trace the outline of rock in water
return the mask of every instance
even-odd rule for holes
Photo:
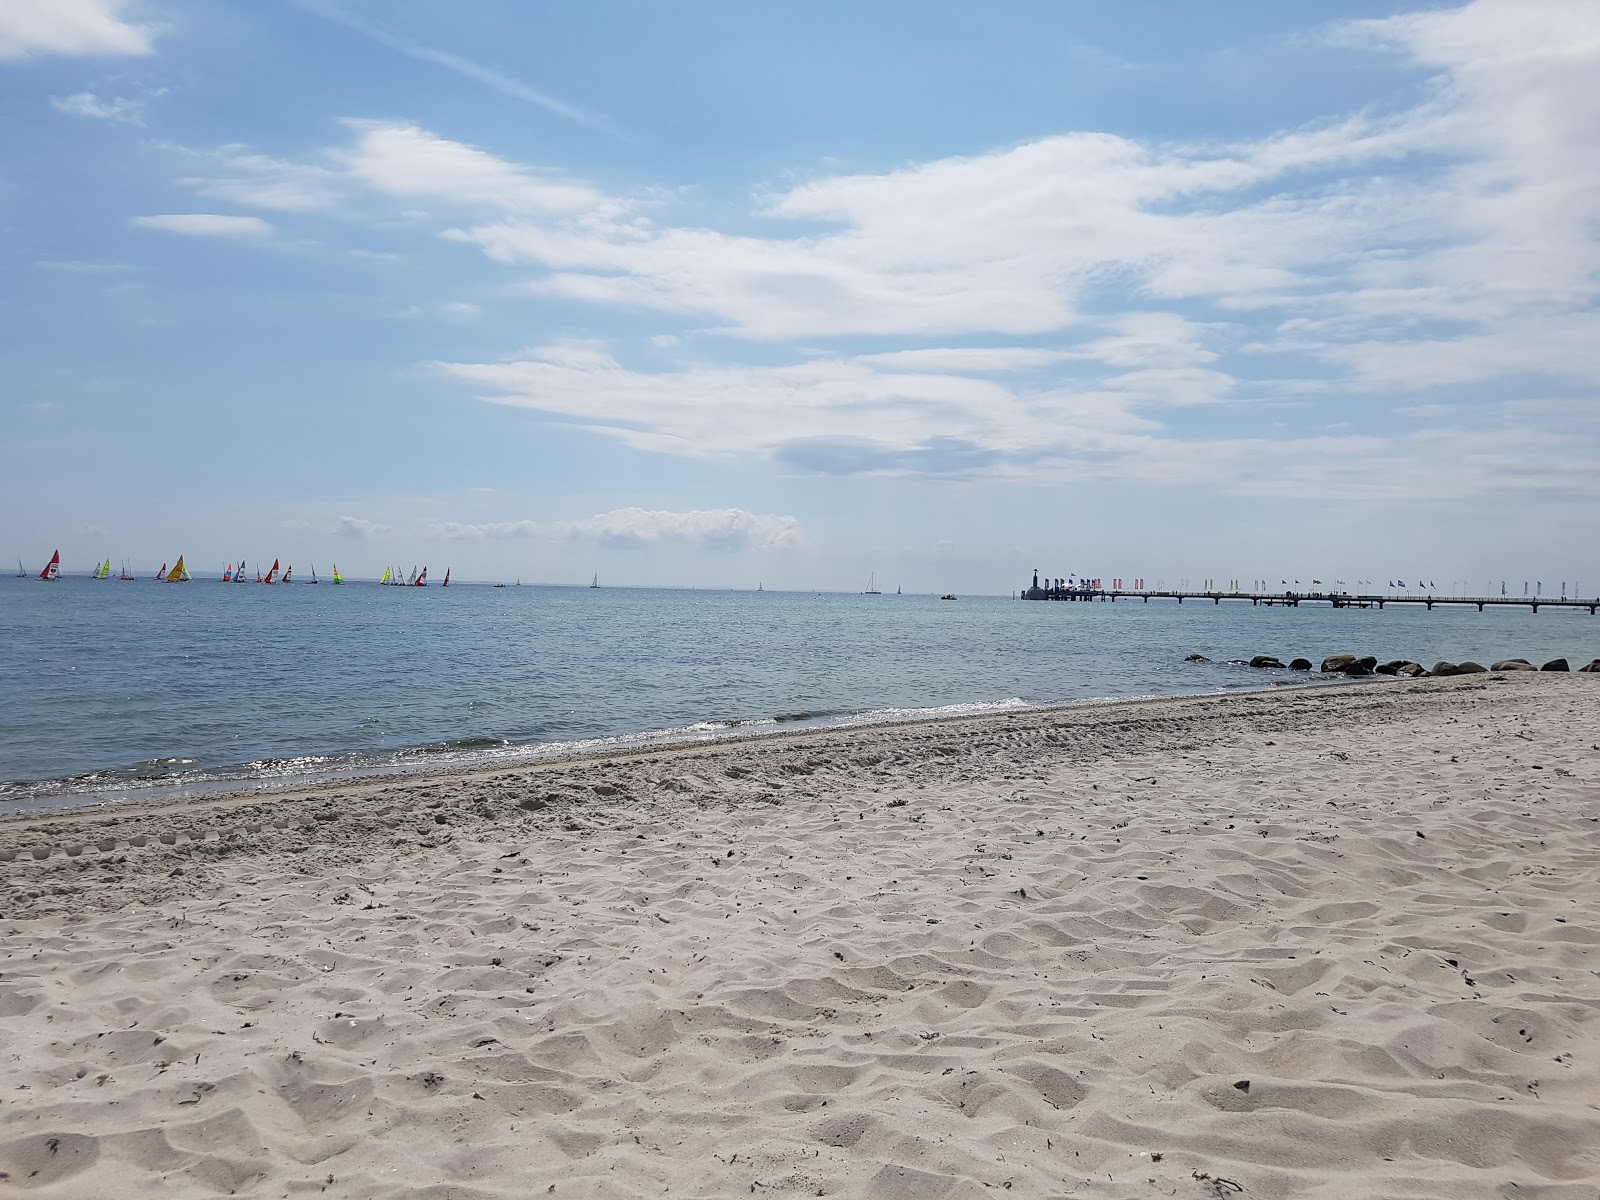
[[[1539,670],[1554,672],[1567,672],[1571,670],[1568,661],[1564,658],[1558,658],[1545,663]]]
[[[1349,654],[1327,656],[1322,662],[1321,671],[1325,673],[1342,670],[1346,666],[1356,661],[1356,656]]]
[[[1302,658],[1295,658],[1289,664],[1289,669],[1300,671],[1309,671],[1312,666],[1309,660]]]
[[[1285,666],[1277,657],[1268,655],[1258,655],[1251,658],[1249,665],[1254,668],[1274,668],[1281,669]]]

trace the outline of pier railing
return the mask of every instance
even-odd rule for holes
[[[1199,591],[1158,589],[1130,590],[1072,587],[1056,588],[1027,588],[1019,595],[1019,599],[1074,602],[1133,600],[1207,601],[1219,605],[1223,602],[1270,606],[1298,607],[1303,604],[1319,604],[1339,608],[1375,608],[1381,610],[1390,605],[1421,605],[1430,610],[1437,606],[1474,606],[1481,612],[1490,607],[1529,607],[1535,612],[1542,608],[1586,609],[1591,616],[1600,610],[1600,598],[1557,598],[1537,596],[1442,596],[1430,593],[1381,594],[1328,591],[1304,591],[1260,592],[1203,590]]]

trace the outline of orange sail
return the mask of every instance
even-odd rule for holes
[[[183,555],[182,554],[165,578],[165,582],[183,582],[190,581],[190,577],[185,567]]]

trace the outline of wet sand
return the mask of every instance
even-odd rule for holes
[[[0,822],[0,1196],[311,1196],[461,1200],[539,1196],[1184,1197],[1528,1197],[1595,1200],[1600,1178],[1600,678],[1532,673],[1202,698],[821,733],[468,774]]]

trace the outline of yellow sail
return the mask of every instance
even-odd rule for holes
[[[334,565],[332,578],[334,584],[341,584],[344,582],[342,577],[338,571],[336,565]]]
[[[380,584],[388,584],[391,578],[392,572],[391,568],[386,567],[384,574],[380,581]]]
[[[181,554],[176,563],[166,577],[166,582],[174,582],[187,581],[189,577],[184,564],[184,559]]]
[[[95,578],[100,579],[105,579],[109,577],[110,573],[110,560],[108,558],[96,573]]]

